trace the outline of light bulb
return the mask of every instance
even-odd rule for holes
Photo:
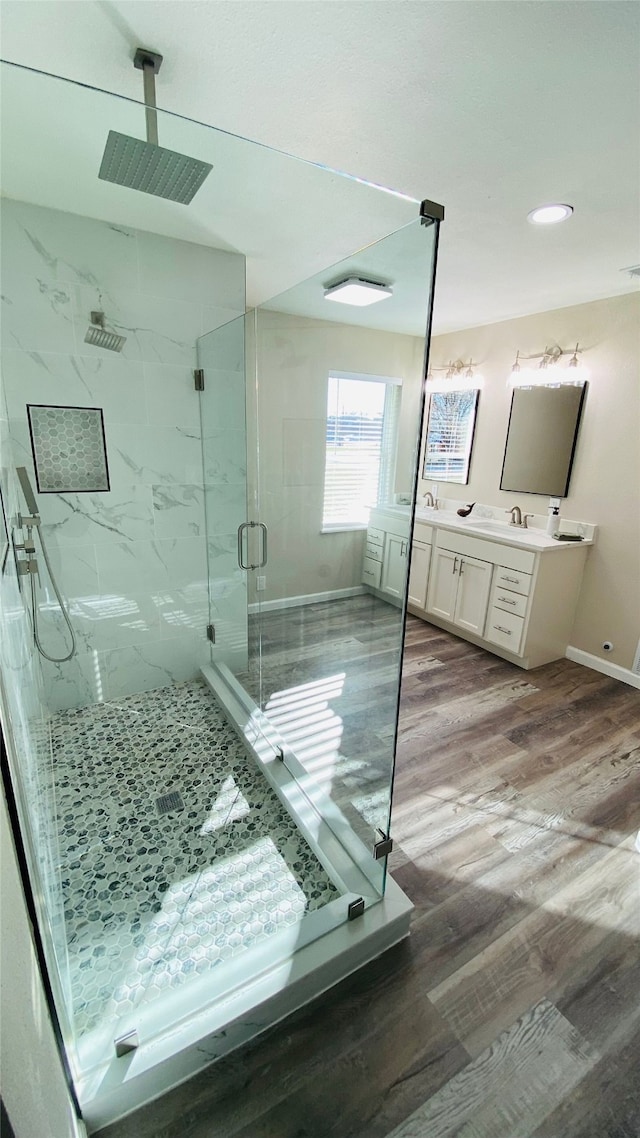
[[[534,224],[541,225],[545,225],[554,224],[568,219],[573,213],[573,207],[567,204],[554,203],[535,208],[528,213],[527,220]]]

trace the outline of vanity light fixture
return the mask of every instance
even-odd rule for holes
[[[546,225],[555,224],[567,219],[572,215],[574,211],[572,206],[567,204],[551,203],[532,209],[527,216],[527,220],[532,223],[538,225]]]
[[[467,364],[459,358],[458,360],[449,362],[446,367],[432,368],[427,376],[426,387],[427,392],[457,392],[465,390],[480,390],[484,385],[484,377],[475,371],[477,366],[471,358]],[[434,376],[433,372],[439,372],[441,376]]]
[[[356,277],[349,277],[325,288],[324,293],[325,299],[351,305],[361,307],[370,305],[393,295],[391,287],[385,284]]]
[[[585,350],[577,343],[574,349],[562,349],[558,346],[546,347],[544,352],[524,357],[518,350],[509,379],[509,386],[525,386],[570,384],[583,385],[588,378],[588,372],[580,362],[577,355]],[[521,361],[538,360],[537,366],[521,367]],[[571,355],[567,368],[561,365],[562,356]]]

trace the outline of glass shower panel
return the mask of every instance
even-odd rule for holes
[[[386,858],[372,859],[372,848],[388,835],[413,502],[420,434],[426,330],[430,308],[436,226],[416,222],[261,306],[257,314],[256,350],[261,516],[269,530],[269,559],[265,572],[261,626],[261,709],[283,738],[286,761],[317,808],[364,867],[375,891],[383,892]],[[351,277],[389,284],[393,295],[365,309],[327,301],[325,287]],[[362,570],[372,563],[378,575],[372,588]]]
[[[0,504],[7,530],[7,544],[1,550],[0,585],[0,717],[6,744],[7,761],[17,809],[23,828],[23,840],[34,892],[45,901],[41,930],[44,950],[52,971],[52,982],[59,1004],[59,1021],[68,1045],[72,1043],[71,1020],[71,999],[63,882],[69,868],[61,860],[57,821],[58,799],[49,715],[45,703],[41,670],[24,590],[29,578],[18,575],[18,558],[13,547],[24,542],[26,534],[19,522],[26,509],[15,474],[15,463],[6,414],[2,378],[0,374]]]
[[[2,79],[3,364],[12,455],[1,464],[37,474],[26,404],[99,414],[109,478],[90,492],[70,461],[63,490],[37,488],[39,514],[78,645],[71,659],[57,596],[49,579],[40,581],[37,610],[49,659],[34,658],[20,589],[10,567],[2,579],[3,726],[11,738],[24,830],[44,879],[35,899],[42,928],[51,930],[50,970],[60,1017],[74,1020],[69,1055],[89,1128],[99,1129],[122,1112],[118,1087],[144,1096],[135,1070],[154,1067],[157,1041],[177,1054],[190,1046],[191,1014],[228,1049],[233,1045],[225,1026],[245,1013],[259,974],[271,999],[292,1008],[305,956],[298,949],[329,934],[313,953],[339,962],[349,904],[365,898],[367,908],[383,894],[384,861],[371,857],[372,840],[388,830],[389,787],[402,610],[359,585],[364,530],[323,532],[323,480],[328,441],[327,375],[341,384],[364,370],[376,383],[404,380],[409,340],[421,357],[426,301],[422,294],[421,327],[396,308],[425,280],[422,260],[404,279],[398,258],[375,265],[370,244],[416,217],[419,203],[158,109],[160,143],[213,167],[189,207],[98,178],[108,132],[144,136],[143,104],[3,63]],[[346,267],[392,277],[397,326],[390,328],[325,303],[321,289]],[[385,396],[379,493],[394,481],[388,443],[399,429],[397,488],[410,489],[409,459],[419,411],[418,383],[398,407],[397,391]],[[253,756],[203,682],[201,667],[227,673],[252,729]],[[394,357],[355,351],[356,339],[393,333],[404,341]],[[129,1068],[118,1043],[135,1031],[140,1050]],[[324,264],[362,246],[367,253],[317,277]],[[256,305],[302,278],[308,283],[256,311]],[[103,312],[108,344],[96,339],[95,312]],[[204,391],[194,392],[194,369],[204,371]],[[318,218],[333,219],[318,239]],[[422,229],[414,247],[426,248]]]
[[[211,662],[228,666],[234,675],[245,674],[249,668],[247,572],[243,567],[253,563],[252,558],[258,556],[255,528],[249,525],[247,494],[247,430],[245,364],[245,317],[242,316],[211,331],[198,340],[197,352],[201,386],[200,405],[209,596],[209,629]],[[256,656],[252,653],[252,669],[256,664]]]

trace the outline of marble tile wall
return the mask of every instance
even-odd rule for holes
[[[3,313],[2,366],[15,461],[33,473],[25,404],[30,403],[101,407],[104,417],[111,487],[109,493],[39,494],[38,499],[52,561],[78,636],[78,653],[68,664],[43,664],[48,703],[52,711],[77,707],[192,678],[208,655],[205,631],[209,612],[199,397],[193,385],[197,337],[244,313],[244,258],[238,255],[4,198],[2,205],[2,289]],[[63,629],[53,592],[45,578],[42,599],[43,638],[52,654],[62,654]],[[121,354],[85,344],[91,309],[104,311],[107,326],[127,337]],[[235,464],[234,449],[212,440],[218,466]],[[217,481],[233,483],[235,474],[220,469]]]

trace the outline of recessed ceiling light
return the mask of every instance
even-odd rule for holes
[[[367,306],[392,296],[392,290],[390,286],[356,277],[350,277],[326,288],[324,292],[325,299],[356,306]]]
[[[573,211],[573,207],[567,204],[558,204],[554,203],[538,207],[528,213],[527,218],[531,223],[543,225],[559,223],[572,215]]]

